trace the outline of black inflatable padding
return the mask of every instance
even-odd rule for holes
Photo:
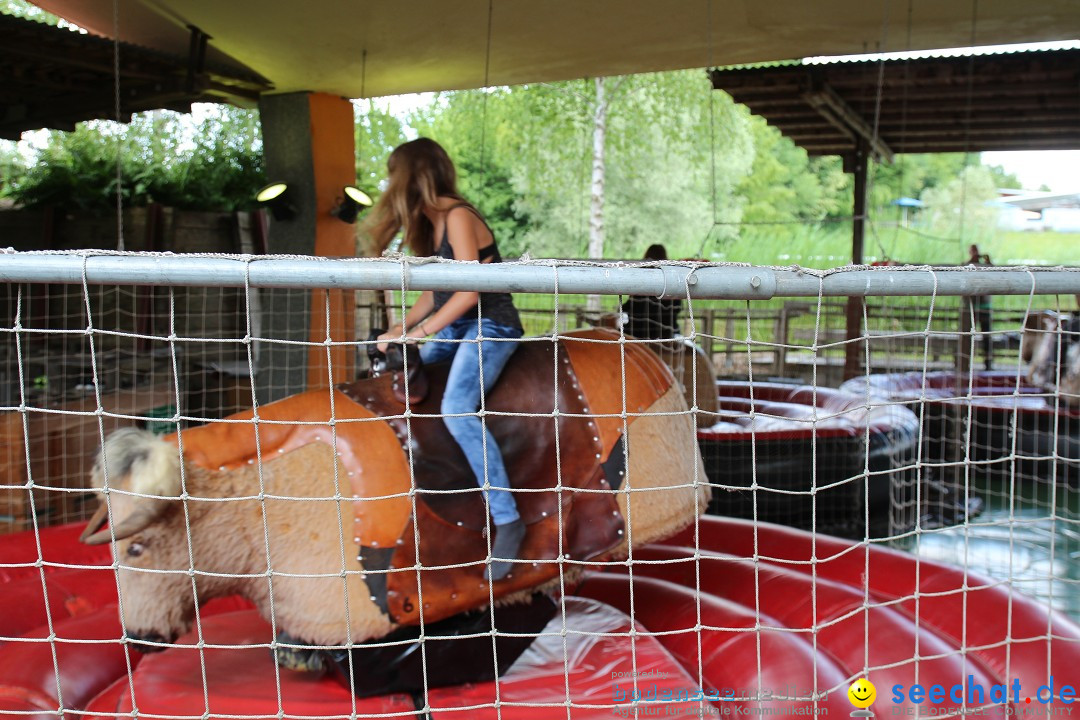
[[[491,634],[494,627],[500,634],[495,637],[494,647],[498,660],[498,675],[502,675],[532,643],[556,614],[557,604],[547,594],[535,593],[529,603],[507,605],[459,615],[425,626],[425,659],[421,654],[420,627],[414,626],[404,627],[374,642],[355,646],[351,651],[332,652],[333,671],[343,684],[350,685],[350,654],[352,666],[351,686],[357,698],[396,693],[421,694],[425,689],[494,680],[496,676]]]

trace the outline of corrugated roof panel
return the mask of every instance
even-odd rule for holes
[[[1080,41],[1029,46],[1011,46],[1012,51],[997,54],[980,47],[936,52],[925,58],[910,54],[885,60],[881,54],[862,60],[752,68],[725,68],[712,71],[713,84],[762,117],[811,154],[853,155],[858,137],[865,138],[880,156],[887,157],[896,152],[972,152],[990,150],[1071,149],[1080,147]]]

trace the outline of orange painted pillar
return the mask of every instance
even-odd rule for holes
[[[356,252],[356,226],[341,222],[330,212],[341,199],[343,186],[356,184],[353,106],[347,99],[315,92],[263,96],[260,100],[266,174],[271,182],[287,182],[289,198],[297,213],[291,220],[270,221],[267,250],[272,254],[315,255],[329,257],[353,257]],[[309,389],[350,381],[355,375],[355,345],[347,344],[355,341],[355,292],[316,289],[309,291],[272,290],[265,293],[262,353],[257,388],[259,400],[264,403]],[[334,344],[328,347],[325,341],[329,337]]]
[[[312,163],[314,174],[316,216],[314,255],[330,257],[353,257],[356,253],[355,226],[338,220],[331,211],[341,199],[343,187],[356,183],[353,105],[348,100],[324,94],[310,94]],[[328,337],[335,343],[351,343],[355,341],[355,291],[315,289],[312,296],[309,339],[313,342],[325,342]],[[308,356],[307,385],[310,389],[352,380],[355,374],[355,345],[334,345],[329,347],[310,347]]]

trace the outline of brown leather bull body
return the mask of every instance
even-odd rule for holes
[[[335,446],[343,482],[350,482],[355,511],[355,540],[373,598],[397,624],[412,624],[429,622],[484,605],[507,594],[539,585],[558,576],[560,556],[576,560],[598,559],[621,543],[624,525],[615,497],[624,473],[624,430],[672,386],[672,374],[654,354],[634,344],[620,346],[614,333],[598,330],[576,332],[555,342],[550,338],[529,338],[521,344],[485,400],[486,422],[503,454],[515,499],[528,531],[513,572],[490,589],[482,574],[490,543],[484,532],[489,523],[482,495],[463,453],[449,434],[438,411],[449,365],[427,366],[428,398],[407,408],[395,399],[390,376],[362,380],[335,389],[306,392],[259,408],[257,422],[250,411],[228,419],[233,421],[183,431],[185,459],[207,468],[225,470],[245,463],[272,462],[275,457],[316,441]]]

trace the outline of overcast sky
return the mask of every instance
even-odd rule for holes
[[[1045,183],[1053,192],[1080,192],[1080,150],[1062,151],[987,152],[982,154],[984,164],[1001,165],[1007,171],[1016,175],[1025,189],[1037,190]]]

